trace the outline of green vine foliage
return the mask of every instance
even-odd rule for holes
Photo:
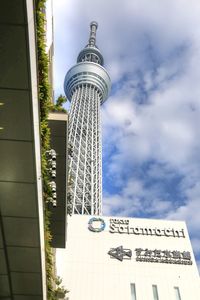
[[[43,195],[45,210],[45,241],[46,263],[47,289],[47,294],[48,300],[53,300],[57,299],[54,286],[56,286],[55,279],[54,270],[53,255],[51,245],[52,236],[50,230],[50,221],[51,215],[49,209],[49,199],[51,196],[51,190],[49,186],[49,182],[50,180],[48,172],[48,164],[46,154],[50,147],[50,130],[48,126],[48,115],[52,108],[51,99],[51,93],[48,76],[48,70],[49,60],[48,56],[46,52],[45,33],[45,8],[46,0],[38,0],[36,5],[36,22],[37,48],[38,70],[39,101],[40,105],[40,122],[42,154],[42,166],[43,188]]]
[[[65,96],[61,95],[57,98],[57,99],[55,104],[50,107],[51,111],[56,112],[62,112],[67,113],[67,111],[63,106],[64,102],[65,104],[67,100]]]
[[[61,286],[62,280],[59,276],[57,276],[55,282],[57,287],[55,291],[55,294],[57,298],[64,298],[65,296],[69,291],[64,288],[64,286]]]

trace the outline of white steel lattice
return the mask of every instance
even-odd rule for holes
[[[106,100],[110,87],[110,79],[107,72],[102,66],[103,62],[103,58],[95,43],[97,23],[92,21],[89,43],[79,54],[77,64],[68,71],[65,78],[64,88],[68,99],[72,102],[71,107],[69,125],[69,143],[72,148],[73,154],[70,160],[69,171],[72,183],[71,188],[72,213],[77,214],[83,214],[100,215],[102,211],[102,157],[101,134],[100,105]]]
[[[102,205],[101,179],[102,168],[100,133],[100,99],[101,97],[98,91],[94,86],[89,85],[81,86],[77,87],[72,96],[72,105],[70,114],[69,137],[69,142],[73,147],[73,156],[70,162],[70,170],[73,182],[72,190],[73,208],[73,213],[86,214],[100,214]]]

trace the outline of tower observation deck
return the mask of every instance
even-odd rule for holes
[[[71,198],[71,208],[73,214],[85,214],[100,215],[102,212],[102,155],[101,132],[101,125],[100,106],[107,99],[110,89],[111,83],[109,75],[103,66],[103,57],[100,51],[96,45],[96,32],[98,25],[95,21],[90,23],[90,32],[89,41],[85,48],[79,54],[77,60],[77,64],[72,67],[66,74],[64,82],[64,89],[67,97],[71,102],[71,108],[69,120],[69,143],[72,149],[72,157],[70,158],[69,171],[72,183],[70,188]]]

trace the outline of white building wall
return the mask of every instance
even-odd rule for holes
[[[179,287],[181,296],[181,300],[200,300],[200,291],[199,276],[190,242],[185,222],[142,219],[134,219],[120,218],[120,220],[128,220],[131,227],[158,229],[167,229],[184,230],[185,237],[181,237],[149,235],[142,235],[123,233],[111,233],[109,226],[111,217],[102,217],[106,225],[104,230],[100,232],[93,232],[88,229],[89,216],[79,215],[73,215],[68,221],[68,235],[66,249],[57,251],[57,267],[58,275],[62,276],[64,285],[70,290],[69,296],[69,300],[122,300],[126,299],[131,300],[131,293],[130,284],[135,282],[137,300],[153,300],[152,284],[157,285],[159,297],[159,300],[177,300],[175,296],[174,287]],[[135,248],[140,248],[152,250],[168,250],[172,251],[176,250],[181,252],[185,251],[190,252],[191,256],[192,265],[173,264],[149,262],[137,262]],[[119,246],[132,250],[132,256],[130,260],[119,261],[108,254],[109,249],[118,247]],[[94,227],[98,227],[98,223],[93,223]]]

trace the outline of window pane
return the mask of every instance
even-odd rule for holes
[[[178,287],[174,287],[176,298],[174,299],[178,300],[181,300],[180,292]]]
[[[157,285],[152,285],[153,293],[154,300],[159,300],[158,294]]]
[[[136,300],[136,291],[135,284],[131,283],[130,285],[131,289],[131,300]]]

